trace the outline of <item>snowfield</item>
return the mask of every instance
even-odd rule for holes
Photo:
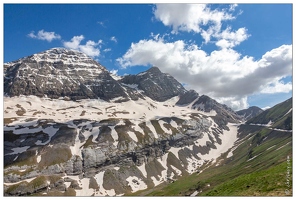
[[[143,121],[165,117],[178,117],[182,116],[183,119],[190,119],[189,115],[191,114],[192,110],[177,106],[174,105],[179,99],[175,97],[164,102],[160,102],[154,101],[147,96],[145,100],[141,99],[134,101],[130,101],[119,103],[112,103],[104,101],[100,99],[87,99],[76,101],[68,101],[64,99],[50,99],[45,97],[41,98],[30,95],[31,96],[8,97],[4,97],[4,118],[16,118],[15,122],[11,122],[10,125],[14,125],[18,123],[35,123],[33,122],[28,122],[27,119],[52,119],[56,122],[69,123],[74,119],[80,119],[99,120],[109,118],[141,119]],[[205,115],[209,115],[209,114],[201,111],[199,112]],[[19,110],[23,110],[22,114]]]
[[[146,127],[150,129],[155,139],[162,137],[157,132],[160,128],[165,135],[171,136],[175,135],[170,127],[179,130],[180,126],[179,122],[172,119],[168,121],[160,118],[165,117],[176,117],[186,121],[186,125],[194,128],[198,127],[198,123],[192,119],[192,113],[194,112],[207,131],[202,132],[198,139],[196,139],[192,145],[181,147],[175,147],[171,146],[167,152],[155,160],[163,167],[157,176],[148,176],[149,172],[145,162],[136,168],[142,173],[143,177],[151,180],[156,186],[166,181],[173,180],[175,176],[180,176],[184,170],[191,174],[195,172],[204,164],[210,160],[213,165],[221,154],[231,150],[228,157],[232,156],[233,147],[238,138],[237,135],[237,125],[230,123],[226,124],[230,131],[217,129],[218,126],[212,118],[212,117],[218,114],[213,110],[208,113],[201,111],[191,109],[191,105],[181,106],[174,105],[180,98],[175,97],[163,102],[154,101],[148,97],[144,100],[130,101],[119,103],[106,102],[100,99],[88,99],[76,101],[68,101],[64,98],[57,99],[41,98],[34,96],[21,96],[17,97],[4,97],[4,131],[10,131],[17,135],[32,133],[36,133],[42,131],[49,135],[49,139],[44,142],[37,140],[36,145],[45,145],[49,143],[52,137],[56,134],[59,129],[52,126],[42,128],[39,124],[41,119],[52,120],[58,123],[64,123],[70,128],[75,129],[78,133],[83,128],[82,134],[86,138],[83,143],[79,138],[79,134],[76,136],[74,145],[70,146],[71,153],[82,158],[82,146],[86,144],[86,140],[92,136],[92,143],[99,143],[96,140],[100,133],[99,127],[93,125],[94,122],[106,119],[117,119],[120,121],[116,125],[125,125],[125,119],[131,120],[131,129],[126,133],[136,145],[139,140],[138,131],[144,136],[144,129],[138,124],[145,122]],[[77,196],[120,196],[124,194],[116,194],[114,189],[107,190],[103,186],[105,170],[96,173],[94,177],[100,189],[89,189],[90,178],[84,178],[77,176],[65,176],[77,181],[82,189],[75,189]],[[143,179],[132,175],[125,179],[132,193],[145,189],[148,187]],[[187,165],[181,161],[182,152],[194,152],[195,147],[201,148],[206,147],[208,142],[214,142],[216,148],[211,148],[208,153],[204,154],[199,153],[186,157]],[[111,130],[111,137],[115,140],[113,144],[115,149],[119,142],[119,134],[114,126],[108,126]],[[31,146],[23,146],[25,147],[13,148],[6,155],[18,154],[25,151]],[[180,160],[180,166],[175,166],[169,162],[169,153],[173,154],[176,158]],[[36,156],[37,163],[41,162],[41,156],[37,151]],[[74,119],[84,119],[84,121],[74,124]],[[216,137],[220,137],[222,144],[217,143]],[[113,171],[121,168],[112,166]],[[156,127],[153,123],[156,121],[160,127]],[[188,133],[194,133],[194,129],[188,131]],[[135,85],[129,85],[128,87],[138,87]],[[68,187],[70,183],[65,183]],[[212,130],[216,130],[215,134]],[[179,169],[181,165],[183,169]]]

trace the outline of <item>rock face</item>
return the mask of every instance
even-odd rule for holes
[[[123,77],[120,81],[121,83],[135,87],[139,90],[142,90],[144,94],[154,100],[159,101],[164,101],[169,99],[175,96],[177,96],[186,92],[185,88],[178,81],[168,74],[162,73],[157,67],[153,67],[151,68],[145,72],[140,73],[136,75],[128,75]]]
[[[234,122],[234,123],[242,119],[230,108],[225,105],[219,103],[215,100],[205,95],[203,95],[197,99],[192,105],[192,109],[195,109],[207,112],[215,111],[217,114],[216,116],[220,118],[223,121],[230,122]]]
[[[34,95],[42,97],[42,96],[46,95],[50,98],[68,97],[73,100],[92,98],[100,98],[107,101],[113,98],[120,97],[128,100],[128,96],[118,82],[113,79],[105,68],[98,63],[81,52],[59,48],[54,48],[47,51],[29,56],[4,65],[4,93],[10,96],[27,95]]]
[[[192,103],[195,99],[196,100],[199,96],[197,92],[193,90],[190,90],[185,93],[181,95],[180,96],[179,100],[177,101],[176,105],[184,105]]]
[[[258,115],[264,111],[260,108],[256,106],[252,106],[252,107],[247,108],[249,109],[245,109],[235,112],[245,120],[247,121],[248,120]]]

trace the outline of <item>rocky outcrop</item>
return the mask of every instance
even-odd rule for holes
[[[199,95],[196,91],[192,90],[190,90],[181,95],[180,96],[179,100],[176,103],[176,105],[186,105],[191,103],[199,97]]]
[[[154,100],[159,101],[164,101],[176,96],[180,95],[186,92],[185,88],[178,81],[168,74],[162,73],[157,67],[153,67],[151,68],[145,72],[140,73],[136,75],[128,75],[123,77],[120,81],[121,83],[132,86],[136,87],[139,90],[143,91],[144,94]]]
[[[202,110],[200,111],[208,112],[215,111],[217,114],[215,118],[216,120],[222,122],[218,124],[220,125],[225,125],[228,123],[226,122],[236,123],[240,121],[241,119],[232,109],[227,106],[223,104],[218,103],[217,101],[213,99],[208,96],[204,95],[203,95],[199,97],[198,100],[193,103],[192,108],[193,109]]]

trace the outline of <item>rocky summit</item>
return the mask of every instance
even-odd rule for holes
[[[256,106],[252,106],[247,109],[245,109],[235,112],[245,120],[247,121],[248,120],[252,118],[257,116],[258,115],[264,111],[260,108]]]
[[[177,96],[185,93],[185,88],[178,81],[168,74],[162,73],[157,67],[153,67],[151,68],[145,72],[140,73],[136,75],[128,75],[123,77],[120,81],[121,83],[125,85],[129,85],[132,87],[136,87],[144,92],[144,94],[154,100],[159,101],[164,101],[169,99],[175,96]]]
[[[184,175],[199,173],[204,166],[216,164],[217,159],[231,148],[238,138],[237,125],[242,118],[226,106],[205,95],[200,95],[193,90],[187,91],[178,81],[168,74],[161,72],[157,67],[153,67],[142,73],[114,78],[104,67],[81,52],[59,48],[55,48],[5,64],[4,66],[4,195],[9,196],[34,195],[75,196],[119,196],[133,193],[142,190],[152,188],[163,183],[169,183]]]

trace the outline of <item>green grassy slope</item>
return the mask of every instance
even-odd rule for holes
[[[286,115],[291,108],[292,108],[292,98],[289,99],[279,104],[278,104],[271,108],[267,110],[266,110],[257,116],[251,119],[246,122],[248,124],[252,123],[257,124],[267,124],[270,122],[268,121],[277,122],[282,121],[284,117],[286,119],[288,116],[291,116],[291,112],[290,111],[290,115]],[[290,130],[292,129],[292,126],[289,126]]]

